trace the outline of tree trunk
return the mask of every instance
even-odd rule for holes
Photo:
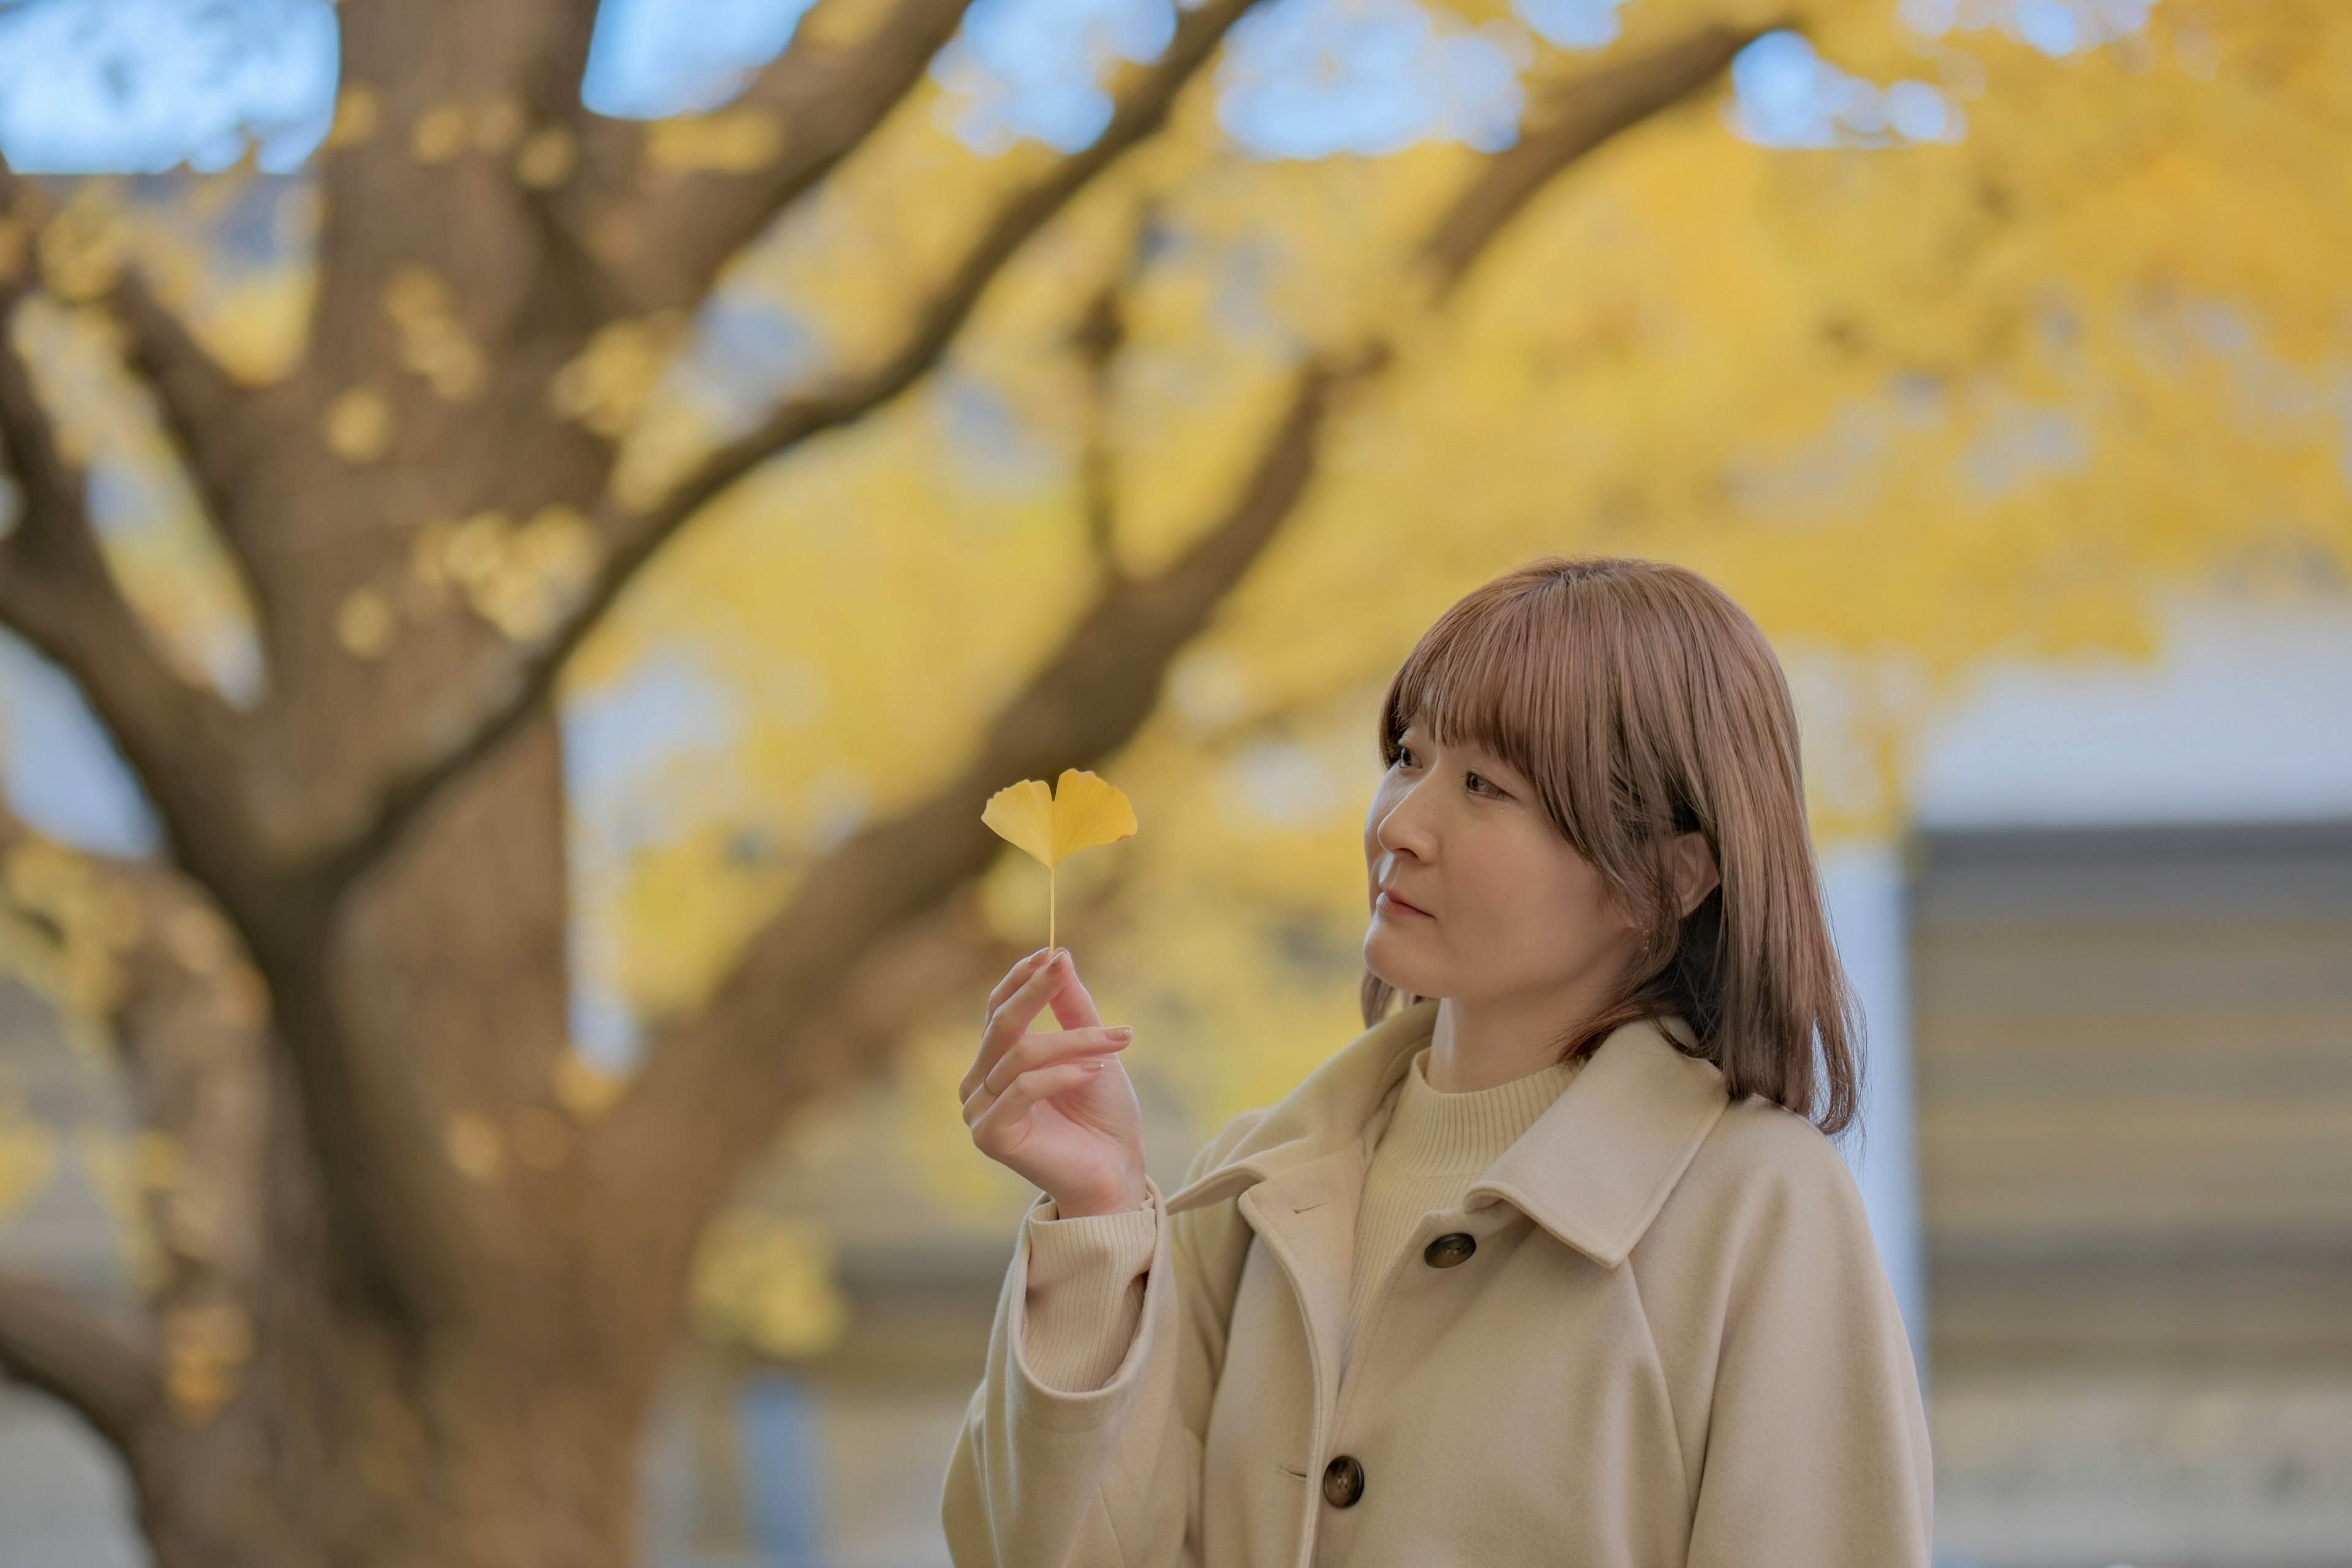
[[[566,1038],[565,890],[559,728],[541,715],[436,804],[388,866],[355,889],[329,941],[330,992],[346,1052],[405,1065],[437,1159],[463,1186],[454,1298],[428,1301],[423,1313],[377,1292],[339,1244],[299,1098],[279,1068],[265,1156],[268,1208],[251,1360],[228,1403],[203,1421],[171,1398],[132,1449],[143,1514],[162,1568],[265,1568],[320,1564],[602,1568],[634,1557],[638,1441],[653,1390],[677,1328],[682,1279],[652,1275],[620,1255],[622,1194],[603,1189],[586,1149],[593,1133],[556,1100],[554,1070]],[[173,1346],[165,1344],[166,1388],[173,1386]]]
[[[436,1335],[423,1344],[343,1300],[318,1268],[301,1277],[281,1262],[262,1323],[264,1351],[235,1404],[200,1429],[162,1425],[133,1450],[142,1520],[160,1568],[617,1568],[635,1557],[638,1442],[649,1395],[642,1368],[616,1370],[593,1353],[592,1298],[581,1294],[544,1321],[518,1307],[471,1331]]]

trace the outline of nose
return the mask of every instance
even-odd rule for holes
[[[1430,846],[1425,824],[1416,804],[1418,784],[1406,787],[1394,799],[1375,802],[1371,824],[1371,840],[1391,856],[1408,854],[1420,858],[1427,858]]]

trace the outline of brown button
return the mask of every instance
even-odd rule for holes
[[[1342,1455],[1331,1459],[1324,1473],[1321,1488],[1326,1500],[1335,1508],[1345,1509],[1354,1506],[1362,1496],[1365,1486],[1365,1473],[1360,1463],[1351,1456]]]
[[[1470,1258],[1476,1249],[1476,1241],[1472,1236],[1463,1233],[1451,1233],[1437,1237],[1428,1244],[1423,1254],[1425,1263],[1432,1268],[1449,1268],[1457,1266]]]

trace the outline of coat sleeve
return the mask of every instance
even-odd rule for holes
[[[1197,1563],[1202,1462],[1209,1408],[1223,1355],[1226,1317],[1248,1232],[1230,1201],[1170,1216],[1156,1183],[1146,1183],[1154,1237],[1134,1331],[1107,1382],[1095,1388],[1066,1391],[1041,1379],[1028,1354],[1029,1226],[1025,1223],[998,1300],[982,1378],[950,1458],[942,1495],[942,1522],[955,1568],[1187,1568]],[[1194,1157],[1187,1184],[1237,1142],[1258,1113],[1245,1111]]]
[[[1778,1138],[1782,1153],[1759,1179],[1739,1226],[1721,1305],[1723,1328],[1694,1514],[1687,1568],[1927,1568],[1930,1559],[1932,1472],[1924,1408],[1908,1340],[1853,1181],[1832,1146],[1810,1127],[1799,1122]]]

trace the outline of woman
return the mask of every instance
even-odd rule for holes
[[[1118,1058],[1130,1031],[1105,1028],[1063,950],[1030,955],[997,985],[963,1093],[975,1145],[1039,1186],[1000,1299],[984,1374],[950,1466],[942,1510],[952,1556],[961,1567],[1507,1568],[1902,1568],[1927,1563],[1931,1479],[1925,1423],[1907,1342],[1853,1184],[1829,1141],[1856,1109],[1856,1024],[1824,919],[1805,827],[1795,724],[1784,679],[1760,631],[1724,594],[1688,570],[1637,560],[1548,558],[1504,574],[1449,608],[1398,670],[1379,715],[1384,773],[1366,816],[1365,1029],[1274,1107],[1234,1118],[1167,1195],[1146,1175],[1135,1097]],[[1024,1032],[1047,1004],[1064,1028]]]

